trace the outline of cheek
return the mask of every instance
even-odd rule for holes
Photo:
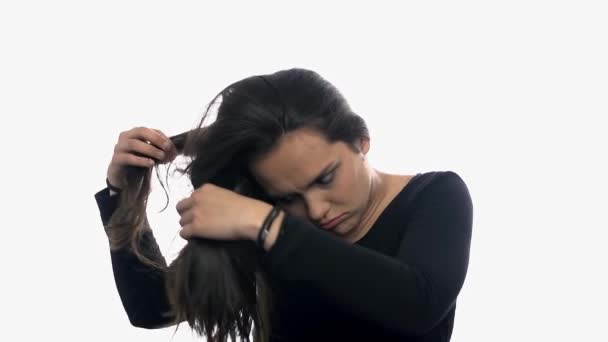
[[[369,182],[363,173],[361,173],[359,169],[353,168],[350,172],[344,175],[338,186],[340,189],[340,198],[351,206],[352,206],[354,210],[364,204],[368,195],[368,190]]]
[[[343,172],[337,179],[335,186],[336,191],[336,195],[341,202],[352,202],[357,200],[359,191],[361,187],[360,183],[357,178],[355,169],[348,172]]]

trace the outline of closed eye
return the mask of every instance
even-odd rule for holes
[[[333,180],[333,177],[335,172],[332,171],[323,177],[319,179],[318,179],[317,183],[324,186],[330,185]],[[300,196],[297,194],[294,195],[281,197],[276,200],[278,201],[287,204],[293,202],[296,196]]]
[[[319,179],[318,183],[323,185],[327,185],[331,183],[333,179],[333,172],[326,175],[326,176],[320,179]]]

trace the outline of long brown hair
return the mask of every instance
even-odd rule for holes
[[[250,166],[275,148],[282,135],[300,128],[313,128],[324,134],[328,142],[344,141],[356,152],[358,138],[370,136],[363,119],[353,112],[341,93],[314,71],[295,68],[261,76],[252,76],[231,84],[215,96],[207,108],[200,123],[196,128],[171,138],[179,153],[191,159],[186,168],[177,170],[188,175],[194,189],[205,183],[212,183],[253,198],[276,204],[257,183],[250,172]],[[177,258],[167,267],[146,257],[140,242],[143,234],[149,227],[146,217],[147,199],[150,191],[151,169],[132,167],[127,172],[127,186],[121,193],[118,207],[106,228],[112,249],[128,248],[144,263],[164,271],[167,295],[172,309],[170,314],[176,324],[186,320],[192,329],[209,341],[225,341],[227,337],[248,341],[252,327],[255,342],[268,341],[271,333],[272,299],[269,278],[265,273],[260,261],[262,251],[251,241],[221,241],[192,237],[180,252]],[[203,126],[212,106],[220,101],[216,119],[211,125]],[[159,179],[158,167],[155,168]]]

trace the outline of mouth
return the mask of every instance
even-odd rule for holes
[[[342,214],[328,222],[323,224],[321,224],[321,227],[325,229],[329,229],[333,228],[343,221],[346,216],[346,213],[344,213]]]

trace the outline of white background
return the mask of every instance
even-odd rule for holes
[[[2,162],[1,228],[0,341],[169,341],[174,329],[148,330],[131,327],[115,288],[107,243],[93,194],[105,187],[105,175],[119,132],[141,125],[176,134],[194,127],[204,107],[224,86],[248,76],[294,67],[311,68],[336,85],[369,125],[372,136],[371,162],[379,170],[403,174],[452,169],[466,181],[474,202],[474,231],[468,277],[460,295],[452,341],[606,341],[606,263],[607,145],[605,116],[608,112],[608,12],[601,1],[526,1],[471,1],[356,4],[352,2],[269,3],[124,1],[2,1],[0,5],[0,99]],[[177,203],[180,193],[173,191],[167,211],[157,213],[165,205],[163,189],[155,188],[149,208],[150,218],[162,250],[169,258],[179,250]],[[180,328],[173,341],[194,341],[186,324]]]

